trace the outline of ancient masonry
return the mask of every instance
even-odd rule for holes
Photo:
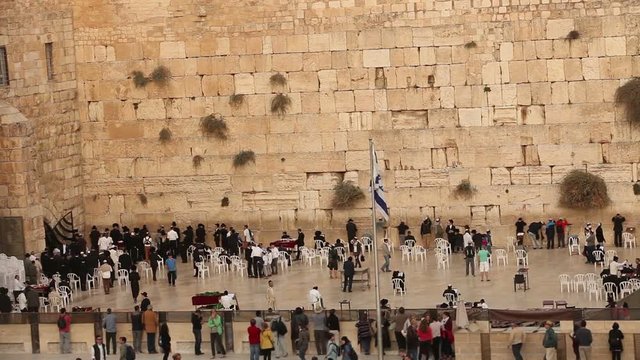
[[[632,185],[639,179],[640,129],[631,126],[613,100],[616,88],[632,77],[640,75],[640,1],[552,0],[384,0],[278,1],[132,0],[117,1],[33,0],[0,3],[0,46],[6,47],[11,83],[0,88],[0,110],[3,152],[0,161],[0,215],[23,216],[27,250],[41,247],[42,219],[55,219],[71,208],[82,228],[119,222],[132,225],[205,222],[250,223],[266,240],[282,230],[321,228],[333,237],[342,235],[345,221],[351,216],[365,229],[370,214],[368,197],[349,209],[331,209],[332,187],[342,180],[352,180],[367,192],[369,175],[367,139],[376,140],[394,224],[403,219],[415,229],[424,216],[454,218],[458,222],[490,227],[502,238],[520,215],[528,219],[565,215],[573,222],[606,220],[619,210],[633,223],[640,213]],[[576,212],[557,207],[558,183],[570,169],[581,169],[604,177],[613,203],[607,209]],[[225,118],[229,131],[227,141],[207,136],[200,130],[200,119],[212,113]],[[136,88],[131,71],[148,74],[163,64],[173,75],[166,86],[153,82]],[[465,178],[478,190],[470,200],[456,199],[451,191]],[[284,116],[271,113],[272,99],[281,92],[292,101]],[[233,157],[242,150],[253,150],[256,161],[234,168]],[[45,43],[53,43],[53,78],[48,81]],[[160,130],[171,130],[171,140],[160,142]],[[286,81],[272,85],[270,77],[281,73]],[[194,156],[203,158],[195,167]]]

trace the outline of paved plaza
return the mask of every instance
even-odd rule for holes
[[[490,308],[515,309],[540,308],[543,300],[566,300],[570,306],[583,307],[604,307],[605,301],[589,301],[587,293],[560,293],[558,275],[594,272],[594,265],[585,263],[585,258],[581,256],[570,256],[567,248],[551,250],[529,250],[529,270],[530,289],[525,292],[521,290],[514,292],[513,277],[517,269],[513,252],[509,252],[509,264],[505,266],[492,266],[490,273],[491,282],[481,282],[476,268],[476,277],[465,276],[463,254],[452,254],[450,268],[446,270],[437,270],[434,256],[431,252],[424,263],[417,261],[401,261],[400,252],[396,249],[391,261],[391,269],[405,271],[408,292],[405,296],[393,295],[391,284],[391,273],[381,273],[381,297],[389,299],[391,307],[420,308],[432,307],[443,302],[442,293],[448,283],[459,289],[465,301],[477,301],[484,297]],[[191,296],[199,292],[227,290],[236,294],[241,310],[266,309],[265,292],[268,280],[242,277],[237,273],[212,273],[210,278],[202,279],[193,277],[191,264],[179,264],[177,286],[169,287],[165,278],[159,278],[157,282],[146,280],[142,273],[141,290],[148,292],[155,309],[161,311],[192,310]],[[292,309],[298,306],[309,307],[307,295],[312,286],[317,285],[323,296],[326,308],[339,308],[338,301],[345,299],[351,300],[351,308],[373,308],[375,304],[374,288],[365,289],[359,284],[354,284],[353,293],[342,293],[339,279],[330,279],[326,265],[315,264],[310,266],[298,261],[285,271],[271,277],[276,290],[277,309]],[[73,304],[78,305],[105,308],[110,307],[117,311],[129,311],[134,305],[128,288],[116,285],[109,295],[104,295],[101,289],[95,289],[88,292],[77,292]],[[617,253],[622,262],[626,259],[633,262],[639,252],[635,249],[616,248]],[[373,269],[373,262],[369,252],[363,265]],[[597,274],[602,270],[598,267]]]

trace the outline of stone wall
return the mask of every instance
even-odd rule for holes
[[[235,8],[222,1],[159,1],[125,0],[116,5],[100,5],[96,1],[76,3],[74,19],[83,143],[86,224],[130,223],[207,222],[247,223],[273,237],[281,230],[322,228],[332,236],[341,234],[348,216],[365,227],[369,224],[369,200],[363,200],[352,210],[331,209],[332,185],[343,179],[353,179],[366,191],[369,177],[367,139],[374,138],[385,171],[384,176],[394,225],[402,218],[415,228],[425,215],[456,219],[458,223],[486,225],[503,235],[519,215],[528,219],[565,215],[577,225],[584,221],[607,221],[617,210],[635,222],[639,211],[631,183],[638,180],[640,157],[640,131],[632,128],[612,102],[616,88],[628,78],[640,75],[638,4],[588,0],[578,1],[491,0],[463,1],[289,1],[236,2]],[[599,174],[607,181],[613,205],[601,211],[576,212],[558,208],[558,183],[566,172],[576,168]],[[174,75],[169,85],[135,88],[129,74],[136,69],[148,74],[160,64],[169,67]],[[224,115],[231,131],[226,142],[204,136],[199,129],[199,118],[212,113]],[[285,116],[272,115],[269,104],[277,92],[289,95],[292,106]],[[451,191],[463,179],[469,179],[479,192],[470,200],[455,200]],[[232,157],[243,148],[256,152],[256,163],[234,169]],[[160,144],[157,133],[164,127],[171,129],[174,138],[167,144]],[[288,79],[285,87],[271,86],[269,78],[279,72]],[[244,94],[244,102],[236,109],[228,103],[231,94]],[[195,154],[205,157],[201,168],[191,166]],[[579,31],[579,39],[565,39],[571,30]],[[229,207],[221,207],[221,198],[229,197]],[[145,194],[148,202],[142,205],[139,194]]]
[[[77,222],[82,223],[82,196],[79,119],[76,108],[75,58],[73,42],[72,11],[69,1],[61,0],[53,1],[31,0],[27,1],[5,1],[0,4],[0,46],[6,46],[9,70],[10,86],[0,86],[0,174],[0,216],[22,217],[25,241],[24,250],[41,250],[44,246],[43,219],[55,223],[66,211],[73,210]],[[52,43],[53,75],[49,80],[46,66],[45,43]],[[3,234],[0,243],[0,252],[16,248],[2,241],[13,241]]]

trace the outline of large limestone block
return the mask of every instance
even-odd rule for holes
[[[261,193],[242,193],[242,209],[251,211],[260,210],[271,210],[294,209],[298,208],[300,198],[298,192],[265,192]]]
[[[428,124],[429,128],[454,127],[458,126],[458,111],[455,109],[429,109],[428,112]]]
[[[602,177],[607,183],[616,182],[623,182],[627,183],[633,180],[633,168],[632,164],[587,164],[587,170],[588,172]]]
[[[118,194],[133,194],[144,193],[144,189],[142,181],[134,178],[108,178],[102,179],[94,178],[84,182],[84,190],[89,194],[105,195]]]
[[[300,205],[300,209],[307,209],[314,210],[320,207],[319,191],[299,191],[300,197],[299,201]]]
[[[335,97],[335,107],[337,112],[351,112],[355,110],[355,101],[353,91],[337,91],[334,93]]]
[[[327,51],[323,52],[315,53],[303,53],[303,71],[315,71],[327,69],[331,69],[331,53]]]
[[[525,83],[529,81],[528,73],[527,62],[523,61],[509,61],[509,77],[512,83]]]
[[[331,190],[342,181],[343,177],[341,173],[325,172],[321,172],[317,173],[306,173],[306,188],[309,190]]]
[[[302,55],[301,53],[292,53],[290,54],[274,54],[272,57],[272,65],[274,71],[301,71],[303,66]]]
[[[551,167],[547,166],[529,166],[529,180],[530,184],[538,185],[543,184],[550,184],[552,179]]]
[[[273,188],[278,191],[296,191],[305,189],[306,174],[302,173],[284,173],[280,174],[274,174],[272,184],[273,182]]]
[[[376,50],[364,50],[362,54],[363,66],[368,68],[371,67],[390,67],[390,53],[388,49],[378,49]]]
[[[420,186],[420,175],[419,170],[394,170],[393,174],[395,181],[394,186],[397,188],[412,188]]]
[[[161,99],[152,99],[148,100],[143,100],[139,103],[136,111],[136,115],[137,119],[143,120],[156,119],[164,119],[166,116],[165,102]]]
[[[244,74],[238,74],[234,75],[234,88],[236,94],[255,94],[254,76],[250,74],[242,73]]]
[[[107,129],[108,134],[110,138],[115,140],[122,139],[136,139],[144,137],[144,132],[142,124],[138,123],[124,122],[109,122]]]
[[[585,80],[597,79],[601,79],[599,58],[581,58],[582,66],[582,74]]]
[[[288,84],[291,90],[297,92],[318,91],[319,85],[318,76],[317,72],[293,72],[289,74]]]
[[[546,27],[546,39],[557,39],[566,37],[569,32],[575,29],[574,20],[572,19],[551,19],[547,20]]]
[[[467,109],[458,109],[459,122],[460,126],[465,127],[478,126],[482,126],[482,109],[478,108],[471,108]]]
[[[179,58],[185,58],[186,56],[185,47],[185,43],[182,41],[167,41],[160,43],[160,58],[166,59]]]
[[[616,142],[612,143],[606,143],[602,144],[603,152],[603,157],[611,162],[620,163],[640,163],[640,146],[637,146],[637,143],[633,142]]]
[[[336,74],[337,74],[336,70],[322,70],[318,72],[319,87],[321,91],[330,91],[338,89],[338,83]]]
[[[491,185],[511,185],[510,171],[506,168],[500,167],[496,168],[492,168],[490,169],[491,173]]]
[[[447,169],[424,169],[420,171],[420,182],[421,186],[426,187],[440,187],[449,185],[449,177]]]
[[[330,35],[326,33],[322,34],[310,34],[308,37],[309,51],[315,52],[316,51],[329,51],[331,48],[331,42]]]
[[[607,56],[620,56],[627,55],[626,42],[626,38],[622,36],[617,37],[609,37],[605,38],[605,51]]]
[[[529,82],[540,82],[547,81],[547,60],[532,60],[527,62],[527,70],[528,78]]]
[[[554,105],[549,105],[545,106],[546,122],[548,124],[575,123],[589,123],[610,122],[614,122],[614,105],[611,103],[606,103],[604,104],[576,104]]]
[[[393,129],[423,129],[427,127],[427,111],[393,111],[391,114],[392,124]]]

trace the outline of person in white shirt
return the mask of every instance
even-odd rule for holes
[[[432,335],[432,349],[434,349],[434,355],[436,355],[436,359],[439,354],[440,341],[441,333],[443,328],[443,324],[441,322],[437,321],[432,321],[429,325]]]
[[[318,286],[314,286],[309,292],[309,300],[311,304],[311,308],[314,310],[318,309],[322,309],[324,308],[323,304],[323,300],[321,295],[318,289]]]
[[[248,225],[244,225],[243,235],[246,242],[252,242],[253,240],[253,236],[252,232],[249,228]]]
[[[470,244],[472,246],[474,246],[472,236],[469,231],[469,229],[466,229],[464,234],[463,237],[463,241],[464,247],[466,247]]]
[[[262,260],[263,252],[262,248],[258,245],[255,245],[251,247],[252,270],[251,275],[250,277],[254,277],[259,278],[261,273],[261,266],[260,261]]]
[[[99,238],[98,243],[99,250],[102,251],[108,250],[113,244],[112,238],[107,235],[109,234],[105,232],[102,237]]]
[[[25,295],[24,292],[20,292],[20,294],[18,295],[16,300],[18,304],[18,306],[21,312],[27,312],[27,300]]]
[[[272,259],[271,266],[271,270],[272,274],[277,274],[278,272],[278,262],[280,254],[279,250],[274,246],[273,245],[270,249]]]
[[[263,261],[263,270],[265,277],[270,277],[271,275],[271,270],[272,256],[271,252],[265,251],[267,252],[264,252],[262,257]]]
[[[152,238],[148,235],[143,238],[143,242],[145,254],[145,260],[149,261],[150,259],[150,254],[152,245],[153,247],[153,242]]]
[[[225,289],[224,294],[224,295],[220,297],[219,301],[225,309],[236,309],[237,307],[237,301],[235,295],[236,294],[229,293]]]
[[[22,293],[25,288],[25,286],[21,280],[20,279],[19,275],[15,275],[13,282],[13,292],[14,298],[17,302],[17,299],[20,293]]]
[[[614,256],[612,261],[611,261],[609,265],[610,275],[612,275],[619,276],[620,271],[623,266],[626,265],[626,261],[623,263],[618,262],[619,258],[616,256]]]
[[[166,237],[169,242],[169,246],[172,251],[174,256],[178,255],[177,254],[178,244],[177,246],[177,241],[179,238],[179,234],[176,232],[174,227],[172,226],[170,230],[167,233]]]

